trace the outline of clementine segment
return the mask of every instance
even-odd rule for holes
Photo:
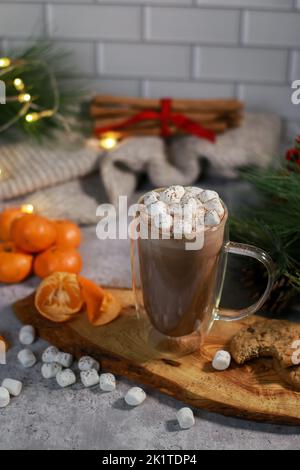
[[[98,315],[94,318],[93,325],[98,326],[104,325],[109,323],[116,319],[120,315],[121,309],[121,305],[118,299],[110,293],[106,292],[101,306]]]
[[[3,210],[0,214],[0,240],[5,241],[7,241],[11,239],[11,235],[10,235],[12,223],[17,219],[24,216],[24,214],[21,210],[20,208],[15,207],[11,207]]]
[[[79,283],[76,274],[63,272],[56,272],[42,281],[37,290],[35,296],[35,306],[41,315],[54,322],[64,322],[73,318],[81,309],[83,305],[83,300]]]
[[[113,296],[98,285],[92,281],[82,276],[78,276],[78,280],[81,287],[82,294],[86,307],[87,315],[90,322],[95,326],[105,325],[115,319],[119,314],[121,310],[121,306],[118,300]]]
[[[34,262],[34,272],[38,277],[44,278],[56,272],[68,272],[77,274],[81,271],[82,267],[82,260],[81,256],[79,252],[72,248],[68,248],[58,247],[54,246],[43,252],[37,255]]]
[[[46,249],[53,245],[56,239],[56,233],[55,226],[53,222],[43,217],[36,214],[25,214],[24,216],[13,221],[11,228],[11,237],[18,247],[28,252],[37,253]]]
[[[57,246],[69,248],[76,248],[80,245],[81,239],[81,233],[79,228],[76,224],[71,221],[67,220],[58,220],[54,222],[57,234],[56,243]]]
[[[22,281],[30,275],[32,269],[32,265],[33,259],[32,255],[15,251],[0,251],[0,282],[7,283],[16,283]]]

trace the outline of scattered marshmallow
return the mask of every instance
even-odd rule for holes
[[[31,350],[27,348],[25,348],[18,353],[18,357],[17,355],[19,361],[24,368],[29,368],[33,366],[37,361],[36,357],[35,356]]]
[[[4,379],[1,386],[8,390],[9,394],[16,397],[19,396],[22,390],[22,382],[19,381],[14,379],[13,379],[8,378]]]
[[[126,393],[125,397],[125,401],[128,405],[133,406],[137,406],[141,404],[146,398],[146,394],[142,388],[138,387],[133,387]]]
[[[9,392],[6,388],[2,387],[0,387],[0,408],[3,408],[9,405],[10,401],[10,396]]]
[[[161,194],[161,200],[167,204],[175,203],[179,203],[185,192],[184,186],[176,185],[175,186],[171,186],[163,191]]]
[[[110,392],[116,389],[116,380],[114,375],[110,373],[104,373],[100,375],[100,389],[103,391]]]
[[[85,387],[90,387],[95,385],[99,383],[99,377],[98,372],[94,369],[88,369],[90,370],[81,371],[80,374],[81,380],[82,382]]]
[[[164,230],[170,230],[173,224],[173,219],[171,215],[167,214],[157,214],[154,218],[154,223],[156,227],[156,228]]]
[[[156,203],[149,205],[146,208],[148,213],[151,217],[155,217],[156,215],[165,214],[167,213],[167,207],[165,203],[161,201],[157,201]]]
[[[42,356],[42,361],[45,363],[52,363],[56,362],[56,358],[59,352],[59,350],[54,346],[49,346],[44,352]]]
[[[212,364],[213,368],[219,371],[222,371],[227,369],[230,365],[231,360],[231,356],[230,353],[224,350],[220,350],[218,351],[217,351],[212,362]]]
[[[71,354],[63,352],[58,352],[55,358],[55,362],[62,365],[63,367],[68,368],[72,365],[73,361],[73,357]]]
[[[56,376],[56,380],[59,386],[64,388],[72,385],[76,383],[76,377],[74,373],[71,369],[65,369],[60,371],[59,371]]]
[[[82,356],[78,362],[78,367],[80,371],[86,371],[92,369],[96,369],[94,370],[99,371],[100,367],[100,365],[98,361],[89,356]]]
[[[190,429],[195,423],[194,415],[192,410],[191,409],[187,407],[183,407],[178,411],[176,415],[180,428],[185,429]]]
[[[207,211],[215,210],[220,218],[221,217],[224,215],[224,208],[219,198],[215,198],[208,201],[204,204],[205,209],[209,210]]]
[[[21,344],[26,345],[30,345],[34,342],[35,338],[35,330],[33,326],[31,325],[25,325],[20,329],[19,336],[19,340]]]
[[[41,371],[43,378],[48,379],[54,378],[62,369],[62,367],[60,364],[56,363],[44,363],[42,366]]]
[[[158,192],[154,191],[151,191],[146,194],[145,195],[143,199],[146,206],[153,204],[159,201],[160,196]]]
[[[210,200],[215,198],[219,198],[219,196],[217,192],[212,190],[203,190],[198,196],[201,202],[204,203],[205,203]]]
[[[204,221],[205,225],[210,226],[215,226],[219,224],[220,222],[220,218],[218,214],[215,210],[214,210],[207,212],[204,217]]]

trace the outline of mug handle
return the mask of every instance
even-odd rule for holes
[[[270,256],[266,252],[259,248],[251,245],[237,243],[228,241],[224,246],[225,253],[230,253],[255,258],[263,264],[267,270],[268,274],[268,282],[265,290],[261,297],[252,305],[246,308],[233,310],[237,315],[232,316],[228,313],[233,311],[231,310],[221,308],[216,310],[215,320],[231,321],[240,320],[254,313],[261,308],[268,297],[274,284],[275,274],[275,266]]]

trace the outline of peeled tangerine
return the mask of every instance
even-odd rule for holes
[[[75,315],[82,309],[84,303],[89,321],[95,326],[104,325],[114,320],[120,314],[121,308],[120,302],[111,294],[92,281],[76,274],[64,272],[55,272],[42,281],[36,292],[35,299],[35,305],[40,314],[50,320],[56,322],[64,322],[73,319]]]
[[[36,291],[35,300],[35,306],[41,315],[54,322],[64,322],[73,318],[81,309],[83,305],[83,298],[77,275],[72,273],[56,272],[43,280]]]

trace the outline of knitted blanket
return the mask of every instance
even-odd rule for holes
[[[79,223],[92,224],[96,222],[96,209],[97,205],[108,200],[117,205],[119,195],[133,196],[141,174],[147,174],[151,185],[155,187],[167,186],[173,184],[191,185],[198,180],[202,172],[204,159],[209,162],[210,174],[217,176],[235,177],[237,168],[247,165],[267,166],[278,151],[281,127],[280,119],[274,114],[246,113],[245,121],[241,127],[219,136],[215,144],[190,136],[173,139],[168,145],[159,137],[137,137],[124,140],[114,149],[106,153],[88,147],[85,142],[79,141],[68,144],[55,141],[55,144],[41,145],[25,142],[10,144],[0,143],[0,209],[6,205],[18,204],[24,202],[31,202],[39,212],[51,217],[71,218]],[[97,174],[87,177],[100,167],[101,182]]]
[[[246,113],[242,126],[218,136],[215,144],[211,143],[205,140],[190,136],[174,138],[168,148],[160,137],[129,138],[124,141],[114,150],[105,155],[100,161],[100,169],[104,185],[111,201],[117,205],[119,195],[125,194],[130,195],[135,190],[139,174],[146,173],[154,187],[168,186],[173,184],[188,185],[193,184],[201,175],[204,159],[209,163],[211,175],[215,176],[236,177],[238,168],[251,165],[262,167],[268,166],[271,160],[278,152],[281,130],[281,123],[279,117],[273,114],[253,113]]]
[[[0,142],[0,166],[2,179],[0,175],[0,200],[10,199],[30,193],[39,189],[51,186],[83,176],[90,173],[97,168],[99,158],[98,153],[94,150],[87,147],[83,141],[78,140],[65,142],[59,141],[54,143],[48,142],[42,145],[35,142],[24,141],[15,143]]]

